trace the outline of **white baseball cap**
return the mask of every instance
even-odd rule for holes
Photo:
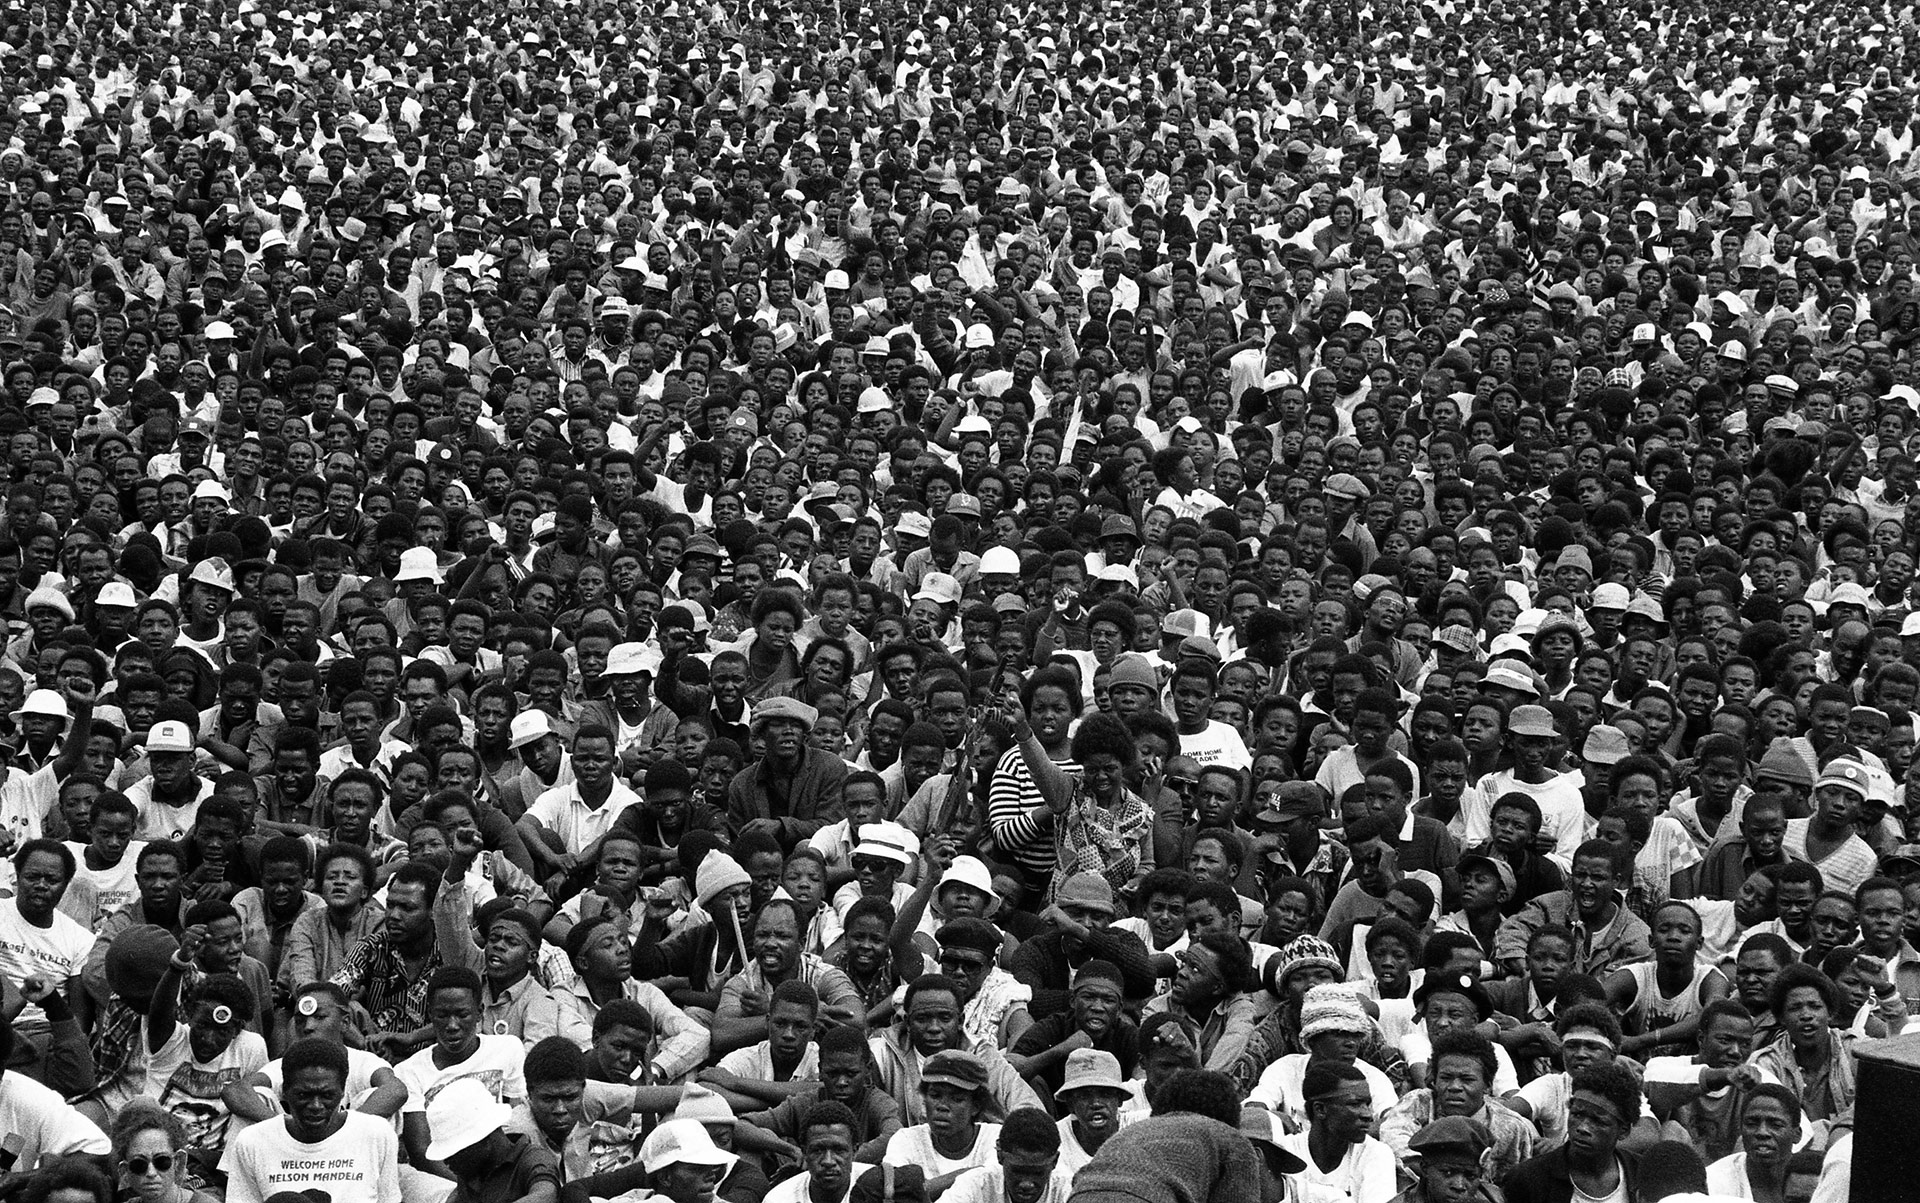
[[[150,729],[146,737],[144,746],[149,755],[159,753],[192,753],[195,749],[195,740],[193,734],[184,722],[170,720],[155,723]]]
[[[536,742],[553,732],[546,712],[536,709],[530,709],[514,716],[510,729],[510,748],[518,749]]]

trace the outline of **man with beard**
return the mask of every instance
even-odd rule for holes
[[[464,880],[464,865],[446,881],[426,864],[403,864],[388,883],[385,922],[351,948],[331,981],[347,990],[368,1011],[373,1027],[368,1046],[392,1058],[402,1057],[431,1043],[437,1030],[427,1022],[429,983],[443,966],[462,966],[472,973],[484,962],[470,934],[470,899]],[[424,1135],[416,1143],[424,1148]]]
[[[797,907],[789,898],[770,901],[755,915],[750,938],[753,960],[724,984],[712,1028],[712,1049],[720,1053],[746,1048],[770,1036],[770,1009],[779,986],[788,981],[801,981],[813,986],[819,995],[821,1017],[832,1023],[864,1024],[866,1012],[859,995],[844,973],[819,957],[801,952],[801,923]]]

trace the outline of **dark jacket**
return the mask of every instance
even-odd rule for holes
[[[1150,997],[1157,981],[1144,943],[1137,936],[1122,930],[1108,928],[1091,930],[1081,949],[1070,957],[1066,949],[1064,932],[1048,931],[1027,940],[1014,952],[1008,967],[1014,977],[1034,990],[1028,1011],[1036,1020],[1067,1011],[1073,971],[1091,958],[1112,962],[1121,972],[1126,999],[1143,1000]]]
[[[815,748],[805,747],[791,780],[783,783],[785,797],[771,779],[769,762],[764,759],[741,770],[733,779],[728,790],[728,821],[736,832],[754,820],[771,819],[780,823],[779,843],[786,852],[841,816],[844,786],[849,770],[845,760]]]
[[[1507,1203],[1571,1203],[1574,1193],[1568,1158],[1568,1147],[1563,1144],[1553,1150],[1522,1162],[1509,1173],[1502,1184]],[[1624,1150],[1616,1150],[1616,1156],[1621,1167],[1628,1198],[1637,1198],[1637,1156]]]

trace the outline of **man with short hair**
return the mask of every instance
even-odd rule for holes
[[[398,1140],[391,1120],[363,1112],[343,1110],[349,1071],[347,1051],[343,1044],[311,1036],[290,1045],[282,1062],[281,1114],[245,1128],[230,1141],[219,1167],[228,1177],[227,1199],[234,1203],[265,1203],[266,1198],[286,1191],[319,1190],[334,1198],[350,1198],[378,1203],[400,1203]]]
[[[1516,1166],[1501,1183],[1508,1203],[1566,1203],[1572,1197],[1599,1200],[1634,1199],[1638,1164],[1637,1155],[1619,1146],[1641,1117],[1642,1100],[1637,1080],[1625,1066],[1606,1061],[1573,1073],[1567,1105],[1567,1141]]]
[[[1039,1108],[1020,1108],[1007,1115],[998,1133],[997,1165],[969,1169],[961,1172],[942,1197],[942,1203],[1065,1203],[1071,1191],[1071,1175],[1060,1171],[1061,1136],[1052,1118]]]

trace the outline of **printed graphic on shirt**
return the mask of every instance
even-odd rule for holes
[[[180,1067],[170,1076],[160,1098],[160,1103],[182,1123],[187,1133],[187,1148],[216,1154],[225,1147],[231,1117],[220,1094],[226,1086],[241,1077],[243,1071],[238,1068],[206,1069],[189,1064]]]

